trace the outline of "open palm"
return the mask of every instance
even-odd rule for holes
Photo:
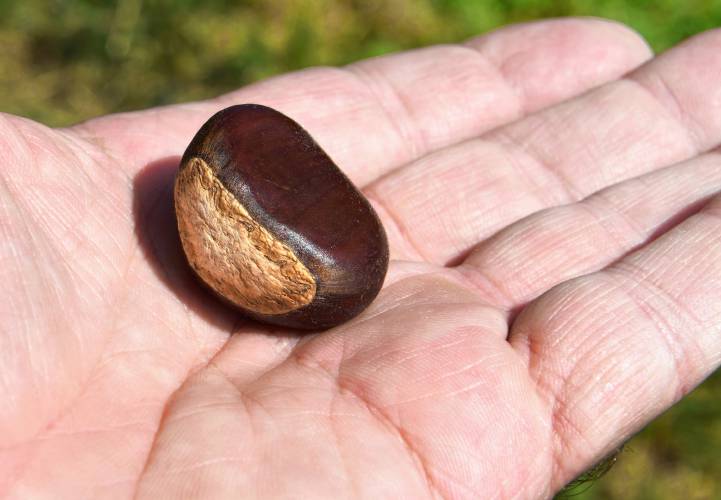
[[[25,498],[225,497],[524,498],[547,497],[693,388],[721,362],[721,201],[721,158],[710,151],[721,142],[721,32],[705,33],[654,59],[641,39],[621,26],[597,20],[564,20],[512,26],[462,45],[433,47],[361,62],[343,69],[317,68],[272,79],[210,101],[106,117],[59,131],[11,115],[0,118],[0,395],[0,494]],[[375,205],[389,235],[392,263],[384,289],[371,307],[351,322],[326,332],[304,336],[247,321],[210,298],[191,277],[180,250],[171,204],[172,180],[181,154],[198,126],[222,106],[251,101],[275,107],[304,125]]]

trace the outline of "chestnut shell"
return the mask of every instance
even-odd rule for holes
[[[216,177],[256,221],[280,241],[289,247],[310,272],[315,280],[316,292],[311,302],[290,312],[278,314],[263,314],[232,304],[254,319],[277,325],[303,329],[324,329],[340,324],[354,317],[367,307],[380,291],[388,266],[388,243],[382,224],[368,201],[305,130],[295,121],[274,109],[256,104],[244,104],[229,107],[213,115],[199,130],[187,148],[181,161],[180,172],[195,158],[200,158],[216,171]]]

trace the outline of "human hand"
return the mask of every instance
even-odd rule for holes
[[[433,47],[361,62],[344,69],[318,68],[275,78],[210,101],[105,117],[60,131],[6,115],[0,120],[0,260],[0,392],[5,399],[0,418],[0,494],[25,498],[224,497],[534,498],[548,496],[609,452],[705,378],[721,362],[721,247],[719,237],[721,158],[710,151],[721,141],[721,31],[702,34],[622,77],[652,57],[644,43],[627,29],[604,21],[566,19],[508,27],[460,46]],[[244,101],[271,105],[302,123],[374,203],[390,237],[392,261],[385,287],[373,305],[359,317],[330,331],[306,336],[245,321],[208,296],[190,276],[180,250],[171,203],[172,181],[179,157],[198,126],[219,108]]]

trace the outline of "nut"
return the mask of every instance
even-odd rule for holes
[[[272,324],[305,329],[329,328],[355,317],[370,304],[381,288],[388,267],[388,244],[382,225],[370,204],[304,129],[290,118],[271,108],[254,104],[231,106],[215,114],[202,126],[185,151],[175,183],[175,209],[182,246],[190,266],[203,283],[223,299],[254,318]]]

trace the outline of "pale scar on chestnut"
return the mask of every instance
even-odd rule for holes
[[[388,265],[388,244],[383,226],[368,201],[302,127],[290,118],[266,106],[248,104],[229,107],[213,115],[196,134],[184,154],[175,183],[174,202],[181,243],[189,265],[199,279],[217,295],[249,316],[273,324],[306,329],[328,328],[348,320],[360,313],[371,303],[381,289]]]
[[[181,241],[189,262],[199,277],[232,303],[255,312],[265,314],[277,314],[289,312],[312,302],[316,289],[314,279],[308,270],[290,249],[261,226],[222,184],[208,165],[200,158],[191,158],[188,166],[179,174],[175,187],[175,205]]]

